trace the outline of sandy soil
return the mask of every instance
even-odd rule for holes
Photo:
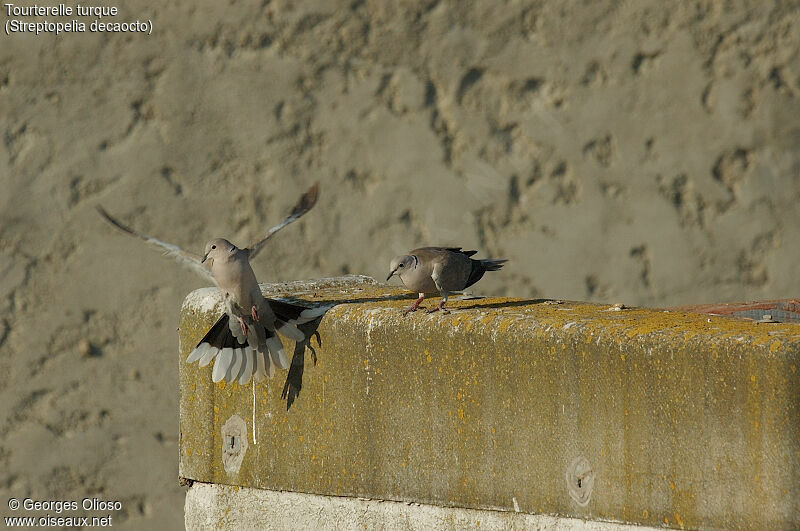
[[[448,244],[480,249],[479,255],[511,259],[506,268],[477,284],[476,293],[666,305],[798,296],[800,207],[800,13],[796,3],[776,1],[687,2],[475,1],[392,1],[126,1],[112,22],[152,20],[153,34],[18,34],[0,37],[0,401],[0,515],[7,516],[6,498],[78,499],[91,495],[123,502],[114,524],[131,528],[180,528],[184,493],[177,483],[177,319],[182,298],[203,280],[103,224],[93,208],[99,203],[135,228],[198,252],[215,235],[245,245],[281,218],[302,190],[318,179],[323,184],[320,204],[306,219],[280,233],[253,266],[262,282],[361,273],[382,277],[393,255],[423,244]]]

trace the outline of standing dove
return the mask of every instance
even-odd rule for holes
[[[216,358],[212,373],[213,382],[224,380],[230,382],[237,381],[244,385],[252,378],[258,382],[274,375],[275,368],[288,369],[289,361],[276,331],[286,337],[296,341],[306,341],[305,335],[296,327],[322,315],[329,307],[309,308],[263,297],[249,261],[257,255],[267,240],[279,230],[301,217],[315,205],[319,194],[319,185],[315,184],[300,199],[290,214],[280,223],[269,230],[266,236],[249,247],[242,249],[222,238],[213,239],[206,244],[203,256],[188,252],[176,246],[134,231],[112,217],[101,207],[97,207],[100,214],[115,227],[163,250],[214,283],[223,293],[225,312],[198,343],[187,359],[187,363],[198,361],[203,368]]]
[[[391,261],[389,279],[396,274],[408,289],[419,293],[419,298],[409,307],[404,310],[404,315],[417,310],[424,298],[425,294],[438,292],[443,298],[437,307],[428,311],[428,313],[443,310],[450,294],[463,290],[479,281],[486,271],[495,271],[501,269],[507,260],[503,259],[487,259],[477,260],[469,258],[478,251],[463,251],[459,248],[427,247],[413,250],[408,254],[396,257]]]

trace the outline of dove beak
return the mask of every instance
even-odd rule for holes
[[[387,277],[386,280],[387,281],[395,274],[396,270],[397,269],[394,270],[393,269]]]
[[[208,253],[206,253],[203,257],[201,261],[201,263],[205,263],[208,257]]]

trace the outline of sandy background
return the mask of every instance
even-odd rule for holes
[[[7,516],[6,498],[73,499],[95,496],[124,502],[113,523],[131,528],[177,528],[183,524],[183,489],[177,484],[177,322],[181,300],[203,280],[104,224],[93,209],[97,203],[138,229],[198,252],[209,238],[222,235],[244,246],[281,218],[302,191],[317,179],[323,184],[320,202],[311,214],[276,237],[253,265],[261,282],[361,273],[381,278],[392,256],[422,244],[452,244],[481,250],[479,255],[511,259],[506,268],[477,284],[476,293],[665,305],[798,296],[800,209],[800,15],[797,2],[765,1],[540,1],[536,2],[214,1],[171,1],[126,1],[113,21],[153,20],[154,34],[2,35],[0,43],[0,391],[0,515]]]

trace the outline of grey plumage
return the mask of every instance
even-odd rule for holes
[[[470,258],[478,251],[464,251],[460,248],[434,247],[425,247],[410,251],[409,254],[396,257],[390,262],[390,271],[387,281],[396,274],[408,289],[419,293],[419,298],[403,312],[406,314],[417,309],[423,300],[426,294],[438,292],[442,297],[440,304],[428,313],[443,309],[450,294],[463,290],[479,281],[487,271],[495,271],[501,269],[507,260],[490,258],[478,260]]]
[[[176,246],[134,231],[112,217],[99,206],[98,211],[106,220],[117,228],[163,250],[166,254],[176,258],[216,284],[223,294],[225,311],[188,356],[187,363],[199,362],[199,366],[206,366],[215,361],[212,371],[212,381],[217,382],[223,380],[245,384],[253,377],[257,382],[274,375],[275,368],[288,369],[289,361],[283,346],[276,332],[296,341],[304,341],[306,336],[296,327],[322,315],[329,307],[309,308],[264,298],[249,261],[277,231],[301,217],[316,205],[320,186],[316,184],[302,196],[289,215],[279,224],[269,230],[266,236],[248,248],[241,249],[225,239],[213,239],[206,244],[203,257],[186,251]]]

